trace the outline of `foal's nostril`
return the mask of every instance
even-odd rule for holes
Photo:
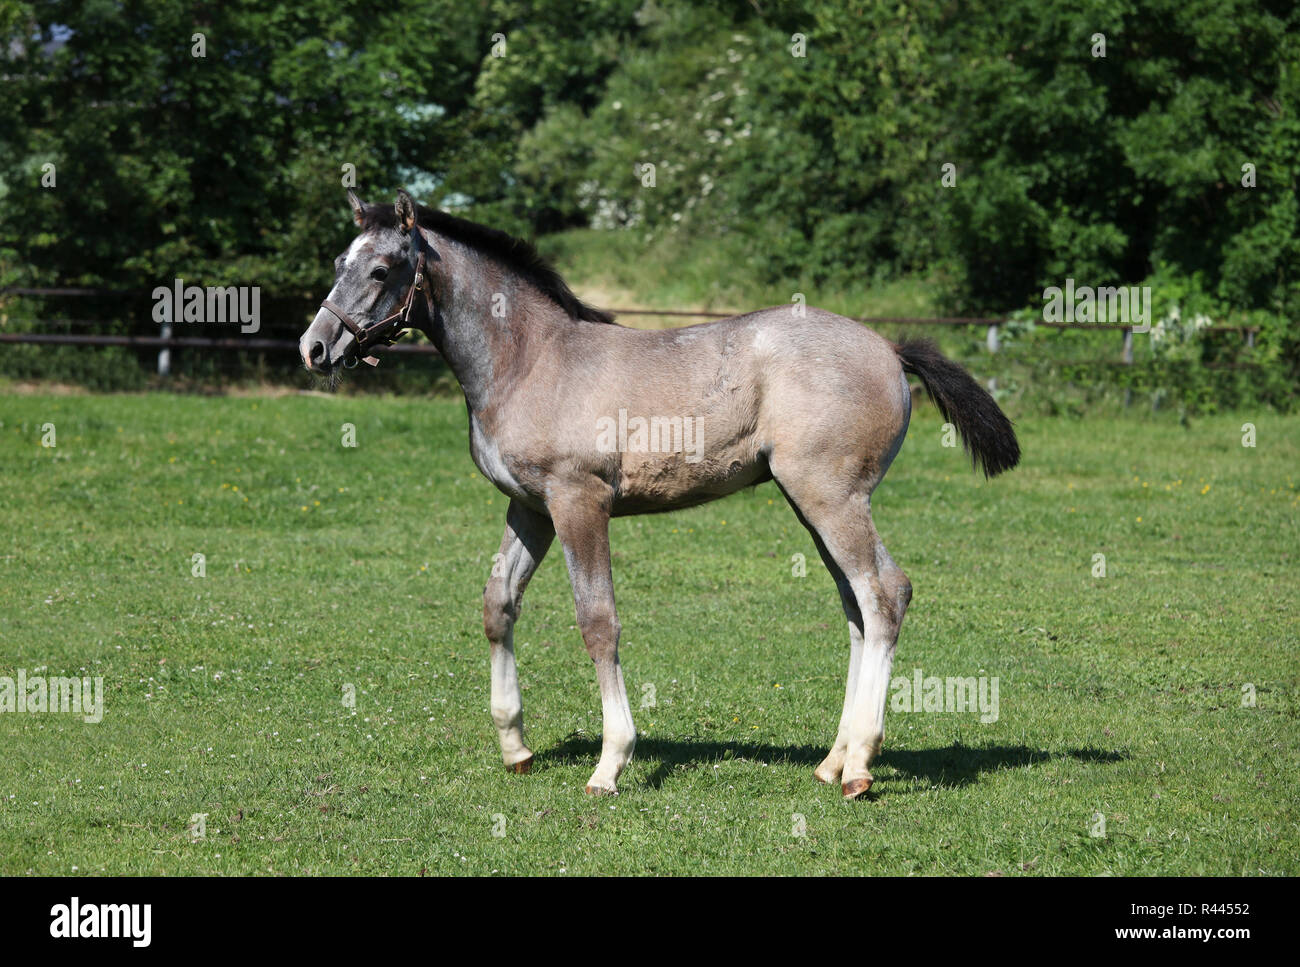
[[[310,351],[310,359],[313,364],[318,364],[324,361],[326,356],[326,348],[323,342],[319,341],[315,341],[312,345]]]

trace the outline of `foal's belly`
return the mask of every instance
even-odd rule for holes
[[[613,517],[677,510],[708,502],[736,492],[743,488],[772,479],[766,456],[760,452],[746,453],[737,451],[690,463],[680,454],[646,455],[646,459],[632,459],[635,455],[625,454],[611,509]]]

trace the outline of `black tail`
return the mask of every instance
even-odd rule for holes
[[[919,377],[945,420],[954,424],[973,463],[981,467],[988,478],[1014,467],[1019,461],[1020,449],[1011,423],[992,398],[965,369],[943,356],[933,341],[925,339],[905,339],[895,346],[905,371]]]

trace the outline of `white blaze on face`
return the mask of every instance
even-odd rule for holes
[[[343,269],[327,297],[332,301],[336,301],[339,285],[348,268],[357,257],[367,237],[366,235],[358,235],[350,245],[344,257],[344,265]]]
[[[344,260],[345,267],[351,263],[359,251],[367,236],[363,234],[356,237],[350,245]]]
[[[335,350],[337,340],[342,338],[345,333],[345,329],[333,313],[322,308],[300,340],[299,347],[300,356],[308,369],[315,369],[310,358],[311,349],[318,342],[325,345],[326,361],[335,360],[337,354]],[[368,236],[364,234],[358,236],[353,240],[344,256],[343,270],[325,298],[339,305],[339,293],[340,283],[349,265],[359,257]]]

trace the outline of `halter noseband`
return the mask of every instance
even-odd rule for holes
[[[378,366],[378,358],[370,354],[370,350],[377,345],[391,346],[410,327],[409,318],[413,308],[416,292],[424,288],[423,270],[426,260],[426,250],[418,225],[412,232],[412,238],[419,253],[413,281],[404,296],[401,308],[395,313],[381,320],[365,326],[358,325],[338,306],[327,298],[320,306],[335,315],[354,336],[357,351],[352,366],[358,356],[371,366]]]

